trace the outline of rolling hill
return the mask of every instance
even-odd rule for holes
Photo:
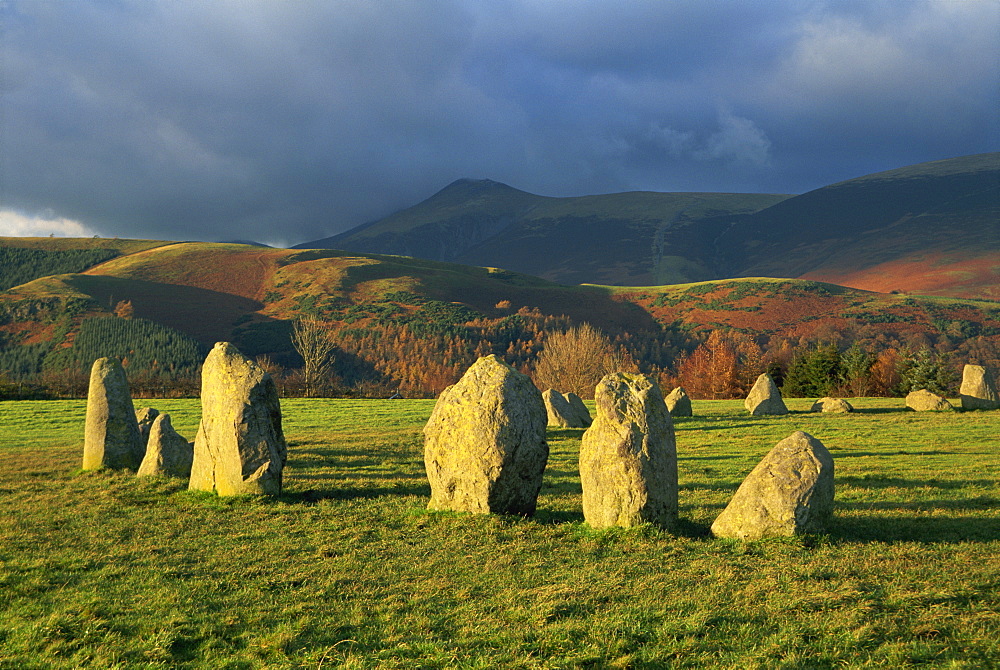
[[[660,193],[636,192],[568,198],[539,197],[489,180],[459,180],[418,205],[330,238],[302,244],[297,248],[339,248],[361,253],[395,254],[504,268],[567,284],[592,283],[623,286],[676,283],[748,276],[790,277],[827,281],[863,289],[973,298],[1000,299],[1000,153],[991,153],[925,163],[853,179],[796,196],[753,194]]]
[[[875,347],[936,345],[967,355],[975,349],[984,357],[1000,349],[1000,305],[992,302],[878,293],[800,279],[744,278],[650,287],[568,286],[505,270],[402,257],[331,250],[294,250],[211,243],[144,244],[81,272],[43,276],[0,293],[0,370],[15,377],[31,377],[70,363],[83,368],[98,355],[125,355],[137,365],[162,366],[169,360],[171,374],[197,369],[197,352],[219,340],[233,341],[249,356],[265,355],[283,366],[299,365],[290,340],[292,319],[311,316],[326,322],[340,344],[336,373],[344,380],[378,379],[383,388],[402,386],[412,393],[435,393],[453,380],[475,356],[492,351],[526,367],[541,349],[542,332],[588,321],[618,340],[645,366],[660,370],[697,343],[700,334],[719,329],[752,334],[759,342],[860,341]],[[163,351],[149,351],[144,339],[155,336]],[[104,351],[100,333],[114,340],[115,349]],[[122,301],[130,305],[129,317],[115,316]],[[30,248],[45,249],[44,241],[31,241]]]

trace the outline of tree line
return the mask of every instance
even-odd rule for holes
[[[682,385],[693,398],[716,399],[744,397],[760,373],[769,372],[788,397],[857,396],[898,396],[921,387],[947,396],[957,393],[958,371],[967,362],[996,366],[1000,363],[999,337],[974,336],[957,347],[945,337],[934,343],[923,336],[861,341],[827,330],[821,338],[769,337],[716,329],[704,336],[674,325],[638,332],[605,333],[588,324],[573,324],[567,317],[547,315],[525,307],[496,319],[472,312],[454,315],[455,306],[430,303],[434,319],[372,317],[359,321],[327,321],[311,316],[301,317],[283,335],[289,356],[258,355],[285,396],[434,397],[459,378],[478,357],[494,353],[533,378],[537,386],[590,397],[599,378],[610,371],[640,372],[654,376],[665,390]],[[85,396],[90,365],[99,356],[117,356],[123,360],[136,396],[197,395],[205,345],[173,329],[134,317],[128,304],[118,303],[114,315],[85,318],[74,333],[71,318],[54,321],[52,342],[28,344],[0,340],[0,397]],[[457,325],[451,318],[469,319]]]

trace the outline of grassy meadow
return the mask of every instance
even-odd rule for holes
[[[789,417],[748,417],[739,401],[694,401],[695,417],[676,419],[682,524],[671,532],[649,526],[596,532],[583,524],[577,456],[582,430],[549,429],[551,455],[535,519],[428,512],[420,432],[434,401],[287,400],[282,401],[289,451],[284,494],[278,499],[231,498],[188,492],[178,480],[136,478],[126,473],[80,473],[85,401],[0,402],[0,668],[463,668],[686,667],[761,668],[904,667],[985,668],[1000,664],[1000,412],[931,414],[904,411],[901,399],[858,399],[855,415],[809,415],[809,400],[791,400]],[[813,434],[829,448],[836,462],[836,517],[827,535],[746,543],[711,539],[707,529],[747,473],[774,444],[797,428]],[[181,433],[193,439],[199,415],[197,400],[156,400]]]

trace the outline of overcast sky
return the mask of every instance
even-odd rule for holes
[[[321,0],[0,0],[0,106],[0,235],[56,234],[212,240],[251,239],[282,245],[324,237],[413,204],[460,177],[491,178],[535,194],[561,196],[634,190],[799,193],[844,179],[929,160],[1000,150],[1000,2],[996,0],[773,0]]]

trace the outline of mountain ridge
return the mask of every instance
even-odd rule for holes
[[[404,255],[510,269],[565,284],[650,285],[761,275],[826,280],[885,291],[884,272],[900,271],[894,290],[974,298],[1000,299],[1000,152],[959,157],[901,167],[834,183],[799,195],[630,192],[558,198],[536,195],[487,179],[459,179],[414,206],[326,239],[300,244],[293,248],[337,247],[356,252]]]

